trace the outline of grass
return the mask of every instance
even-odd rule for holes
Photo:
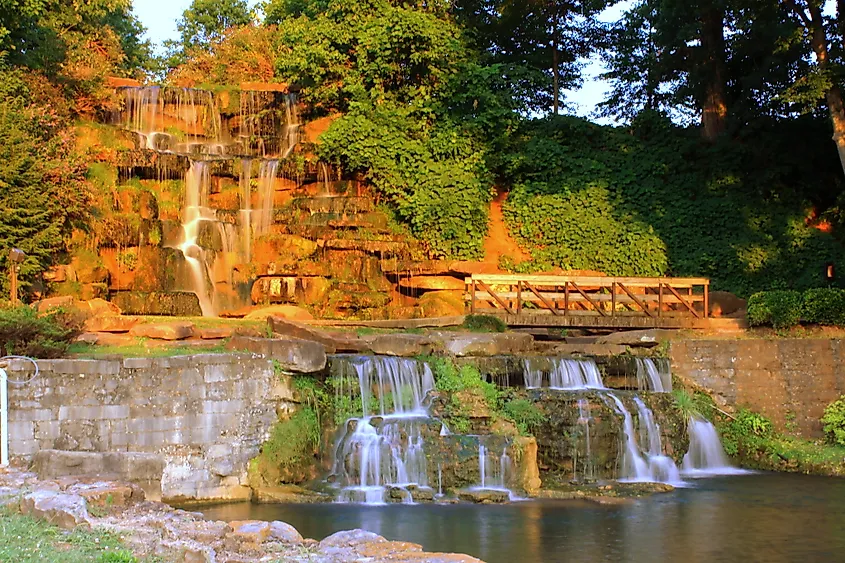
[[[123,357],[167,357],[208,353],[217,353],[232,352],[225,349],[225,344],[215,343],[209,343],[205,345],[187,345],[176,342],[172,344],[157,344],[153,346],[149,346],[146,339],[138,338],[136,343],[124,345],[94,345],[82,343],[73,343],[69,348],[67,354],[73,357],[87,359],[99,359],[118,356]]]
[[[0,510],[0,561],[19,563],[58,563],[140,563],[124,546],[117,535],[102,531],[86,531],[82,530],[66,531],[46,523],[7,510]]]

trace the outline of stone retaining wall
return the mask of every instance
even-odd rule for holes
[[[731,406],[746,407],[770,417],[779,429],[797,433],[807,438],[817,438],[823,435],[820,419],[826,406],[845,392],[845,341],[832,339],[738,339],[734,340],[681,340],[671,343],[671,356],[673,373],[712,392],[718,403]]]
[[[39,361],[40,375],[29,384],[10,387],[10,454],[29,460],[37,451],[50,449],[86,452],[138,452],[159,454],[163,458],[162,495],[165,499],[202,500],[248,498],[247,463],[254,457],[280,412],[294,408],[291,381],[275,375],[271,361],[258,355],[242,354],[206,354],[180,357],[113,360],[63,360]],[[33,368],[29,362],[15,361],[9,368],[10,379],[25,380],[32,376]]]

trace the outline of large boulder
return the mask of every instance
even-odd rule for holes
[[[274,305],[265,307],[250,312],[244,318],[247,320],[265,320],[272,316],[280,317],[280,318],[298,321],[304,321],[313,320],[313,315],[305,309],[291,305]]]
[[[274,315],[267,318],[268,324],[273,334],[318,342],[324,345],[327,353],[364,353],[372,351],[367,341],[353,334],[323,331],[302,323],[279,316]]]
[[[108,314],[93,317],[87,320],[84,325],[85,330],[89,332],[120,333],[127,333],[141,322],[141,318],[124,316],[120,315]]]
[[[137,325],[130,330],[129,335],[137,337],[171,341],[182,340],[192,337],[194,333],[194,324],[186,321],[178,321],[176,322]]]
[[[479,334],[475,333],[440,333],[439,335],[447,352],[457,357],[470,356],[516,355],[531,351],[534,341],[533,335],[523,333],[511,332],[507,333]]]
[[[229,350],[244,350],[262,355],[270,359],[276,360],[284,370],[299,373],[313,373],[322,371],[327,365],[326,347],[320,343],[296,338],[261,338],[236,335],[229,342],[227,346]]]
[[[399,282],[399,286],[407,289],[461,291],[465,290],[466,284],[464,280],[451,276],[414,276],[406,278],[400,278]]]
[[[426,335],[406,334],[386,334],[377,336],[370,341],[370,348],[374,354],[404,357],[413,357],[423,355],[430,355],[437,347],[437,341]]]
[[[112,300],[125,314],[136,315],[152,315],[175,316],[203,316],[198,296],[191,292],[151,292],[129,291],[118,291],[113,294]]]
[[[79,526],[89,526],[89,516],[85,500],[82,496],[74,494],[67,494],[55,491],[37,490],[24,496],[21,501],[20,506],[22,514],[48,522],[63,529],[73,529]]]
[[[423,317],[447,317],[463,315],[465,310],[463,291],[431,291],[424,294],[419,300],[419,308]]]

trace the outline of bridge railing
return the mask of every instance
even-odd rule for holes
[[[560,316],[578,315],[610,317],[622,316],[707,318],[709,314],[709,280],[705,278],[657,278],[549,275],[492,275],[473,275],[466,278],[466,299],[470,313],[545,314]]]

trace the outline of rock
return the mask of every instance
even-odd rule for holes
[[[179,321],[177,322],[138,325],[132,328],[129,332],[131,336],[171,341],[187,339],[194,335],[194,324],[186,321]]]
[[[196,331],[200,339],[207,340],[223,339],[231,337],[234,333],[233,329],[229,327],[217,327],[213,328],[203,328]]]
[[[374,533],[359,529],[351,530],[341,531],[331,535],[320,541],[319,546],[320,550],[325,550],[329,548],[344,548],[355,547],[364,544],[387,542],[385,538]]]
[[[635,347],[653,347],[658,345],[661,340],[667,340],[678,334],[674,331],[661,329],[649,329],[645,330],[620,331],[603,336],[597,339],[597,344],[612,344]]]
[[[274,305],[255,310],[247,314],[244,318],[247,320],[265,320],[271,316],[275,316],[290,320],[301,321],[313,320],[313,315],[303,308],[291,305]]]
[[[77,494],[85,499],[88,505],[95,505],[105,507],[123,507],[145,500],[145,493],[141,488],[133,485],[107,482],[100,482],[91,484],[77,483],[70,486],[66,489],[66,493]]]
[[[24,496],[20,503],[21,513],[34,518],[46,521],[63,529],[73,529],[79,526],[89,526],[89,516],[84,498],[78,495],[61,493],[53,491],[38,490]]]
[[[519,465],[520,473],[520,484],[522,488],[528,495],[533,496],[538,492],[542,484],[540,477],[540,473],[537,461],[538,455],[538,447],[536,438],[532,437],[519,437],[515,438],[515,449],[522,453]]]
[[[79,308],[83,309],[87,308],[93,316],[106,315],[121,315],[122,313],[121,309],[116,304],[101,298],[95,298],[79,303]]]
[[[344,352],[365,352],[370,350],[368,343],[357,336],[341,333],[332,333],[316,329],[310,326],[296,321],[273,315],[267,318],[271,330],[274,334],[318,342],[325,346],[327,353]]]
[[[197,294],[189,292],[151,292],[129,291],[118,291],[113,293],[112,300],[125,314],[136,315],[154,315],[187,317],[192,316],[202,316],[202,312]]]
[[[400,287],[409,289],[428,290],[438,290],[461,291],[465,289],[466,285],[465,280],[450,276],[414,276],[407,278],[400,278],[399,283]]]
[[[96,316],[87,320],[84,325],[85,329],[90,332],[121,333],[126,333],[138,325],[141,319],[134,317],[120,316],[111,314]]]
[[[260,503],[282,503],[286,504],[295,503],[315,503],[330,502],[334,499],[329,495],[319,493],[294,485],[283,485],[276,487],[260,487],[254,490],[254,494],[253,501]]]
[[[747,301],[738,297],[730,292],[720,291],[711,291],[709,294],[709,301],[710,315],[714,317],[731,317],[747,308]]]
[[[465,307],[463,296],[463,291],[431,291],[425,293],[419,300],[419,308],[423,317],[447,317],[464,315]]]
[[[489,489],[482,489],[465,489],[458,491],[458,496],[461,500],[481,504],[498,504],[507,503],[510,499],[508,491]]]
[[[455,356],[479,356],[516,355],[530,351],[533,345],[534,339],[532,335],[523,333],[470,334],[466,333],[439,333],[439,337],[443,340],[446,351]]]
[[[274,540],[290,544],[301,544],[304,540],[300,533],[291,525],[280,521],[270,522],[270,538]]]
[[[405,357],[412,357],[431,354],[436,346],[436,342],[430,337],[425,335],[407,334],[400,334],[389,334],[379,335],[370,341],[370,348],[375,354]]]
[[[279,362],[283,370],[301,373],[313,373],[321,371],[325,368],[327,363],[326,348],[320,343],[293,338],[280,338],[272,339],[251,337],[236,335],[227,343],[227,348],[231,350],[245,350],[262,355]]]
[[[69,308],[74,306],[76,299],[72,296],[60,296],[45,299],[35,302],[31,305],[40,313],[44,313],[52,309],[59,308]]]
[[[227,537],[233,538],[239,542],[259,545],[265,542],[271,536],[271,526],[269,522],[252,520],[250,521],[238,521],[230,522],[229,524],[233,530]]]

